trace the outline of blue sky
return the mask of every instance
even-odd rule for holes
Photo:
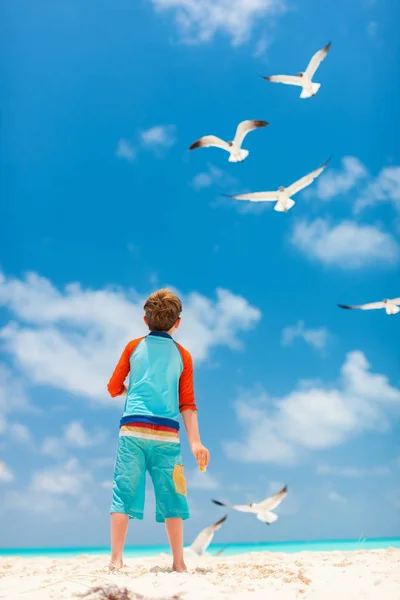
[[[291,493],[280,509],[280,519],[268,530],[250,516],[233,514],[217,537],[222,542],[399,536],[400,392],[398,340],[399,317],[387,317],[383,311],[343,312],[336,303],[359,303],[399,296],[400,160],[397,144],[399,91],[395,58],[399,50],[395,1],[270,1],[178,0],[31,2],[15,1],[3,7],[0,94],[3,99],[0,150],[2,195],[0,305],[0,546],[107,545],[112,466],[117,440],[120,405],[106,397],[105,386],[126,341],[142,333],[141,317],[144,298],[157,287],[169,285],[180,292],[186,308],[179,338],[196,360],[196,390],[203,441],[210,448],[212,460],[206,475],[199,475],[185,441],[183,447],[193,515],[186,528],[186,541],[221,513],[208,500],[214,496],[238,502],[257,501],[287,482]],[[332,162],[319,180],[296,197],[296,205],[287,215],[226,199],[223,195],[285,186],[318,166],[331,154]],[[210,132],[230,140],[239,121],[252,118],[270,121],[269,128],[249,134],[244,145],[251,153],[243,164],[231,164],[219,149],[187,150],[191,142]],[[317,97],[300,101],[297,88],[266,83],[258,76],[303,70],[313,53],[331,40],[333,47],[315,77],[322,85]],[[153,522],[154,502],[150,490],[145,522],[131,524],[128,543],[163,543],[164,529]]]

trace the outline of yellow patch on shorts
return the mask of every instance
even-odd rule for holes
[[[184,475],[184,469],[182,465],[175,464],[174,468],[172,478],[174,482],[176,491],[179,494],[186,496],[186,481]]]

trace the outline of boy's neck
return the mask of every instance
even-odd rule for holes
[[[153,330],[149,332],[149,335],[163,337],[167,337],[172,338],[172,335],[174,331],[174,329],[172,329],[168,331],[163,331]]]

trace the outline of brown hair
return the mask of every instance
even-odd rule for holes
[[[182,304],[179,298],[171,291],[167,289],[162,289],[155,292],[148,297],[144,305],[145,314],[148,326],[151,331],[168,331],[173,327],[180,316],[182,309]]]

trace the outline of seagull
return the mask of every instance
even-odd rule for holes
[[[187,552],[191,555],[202,556],[207,553],[206,551],[212,540],[216,531],[220,529],[222,525],[227,519],[227,515],[222,518],[213,524],[201,531],[198,535],[190,547],[185,548],[185,552]]]
[[[241,149],[242,143],[246,135],[252,130],[268,126],[270,124],[263,120],[245,120],[238,125],[234,139],[231,141],[227,142],[213,135],[204,136],[192,144],[189,149],[190,150],[202,147],[209,147],[214,146],[220,148],[230,153],[229,162],[241,162],[249,155],[249,151]]]
[[[290,196],[295,194],[311,184],[325,169],[330,159],[328,159],[322,166],[303,177],[288,187],[280,186],[277,191],[269,192],[262,192],[250,193],[239,195],[223,195],[240,200],[248,200],[253,202],[276,201],[274,208],[275,211],[282,212],[287,212],[294,206],[295,202]]]
[[[302,87],[302,91],[299,98],[308,98],[316,95],[319,89],[321,84],[313,82],[312,79],[321,62],[324,60],[331,46],[331,41],[326,46],[314,54],[309,63],[305,71],[306,72],[299,72],[297,76],[285,75],[279,75],[264,77],[264,79],[272,82],[288,84]]]
[[[287,495],[287,486],[284,486],[281,491],[259,503],[251,503],[247,505],[235,505],[225,504],[216,500],[211,501],[218,505],[228,507],[241,512],[245,512],[254,513],[259,520],[269,525],[277,520],[278,516],[271,511],[279,506],[279,505]]]
[[[385,308],[387,315],[394,315],[400,312],[400,296],[399,298],[389,299],[385,299],[379,302],[371,303],[360,305],[348,305],[338,304],[339,307],[345,309],[356,309],[367,310],[380,309]]]

